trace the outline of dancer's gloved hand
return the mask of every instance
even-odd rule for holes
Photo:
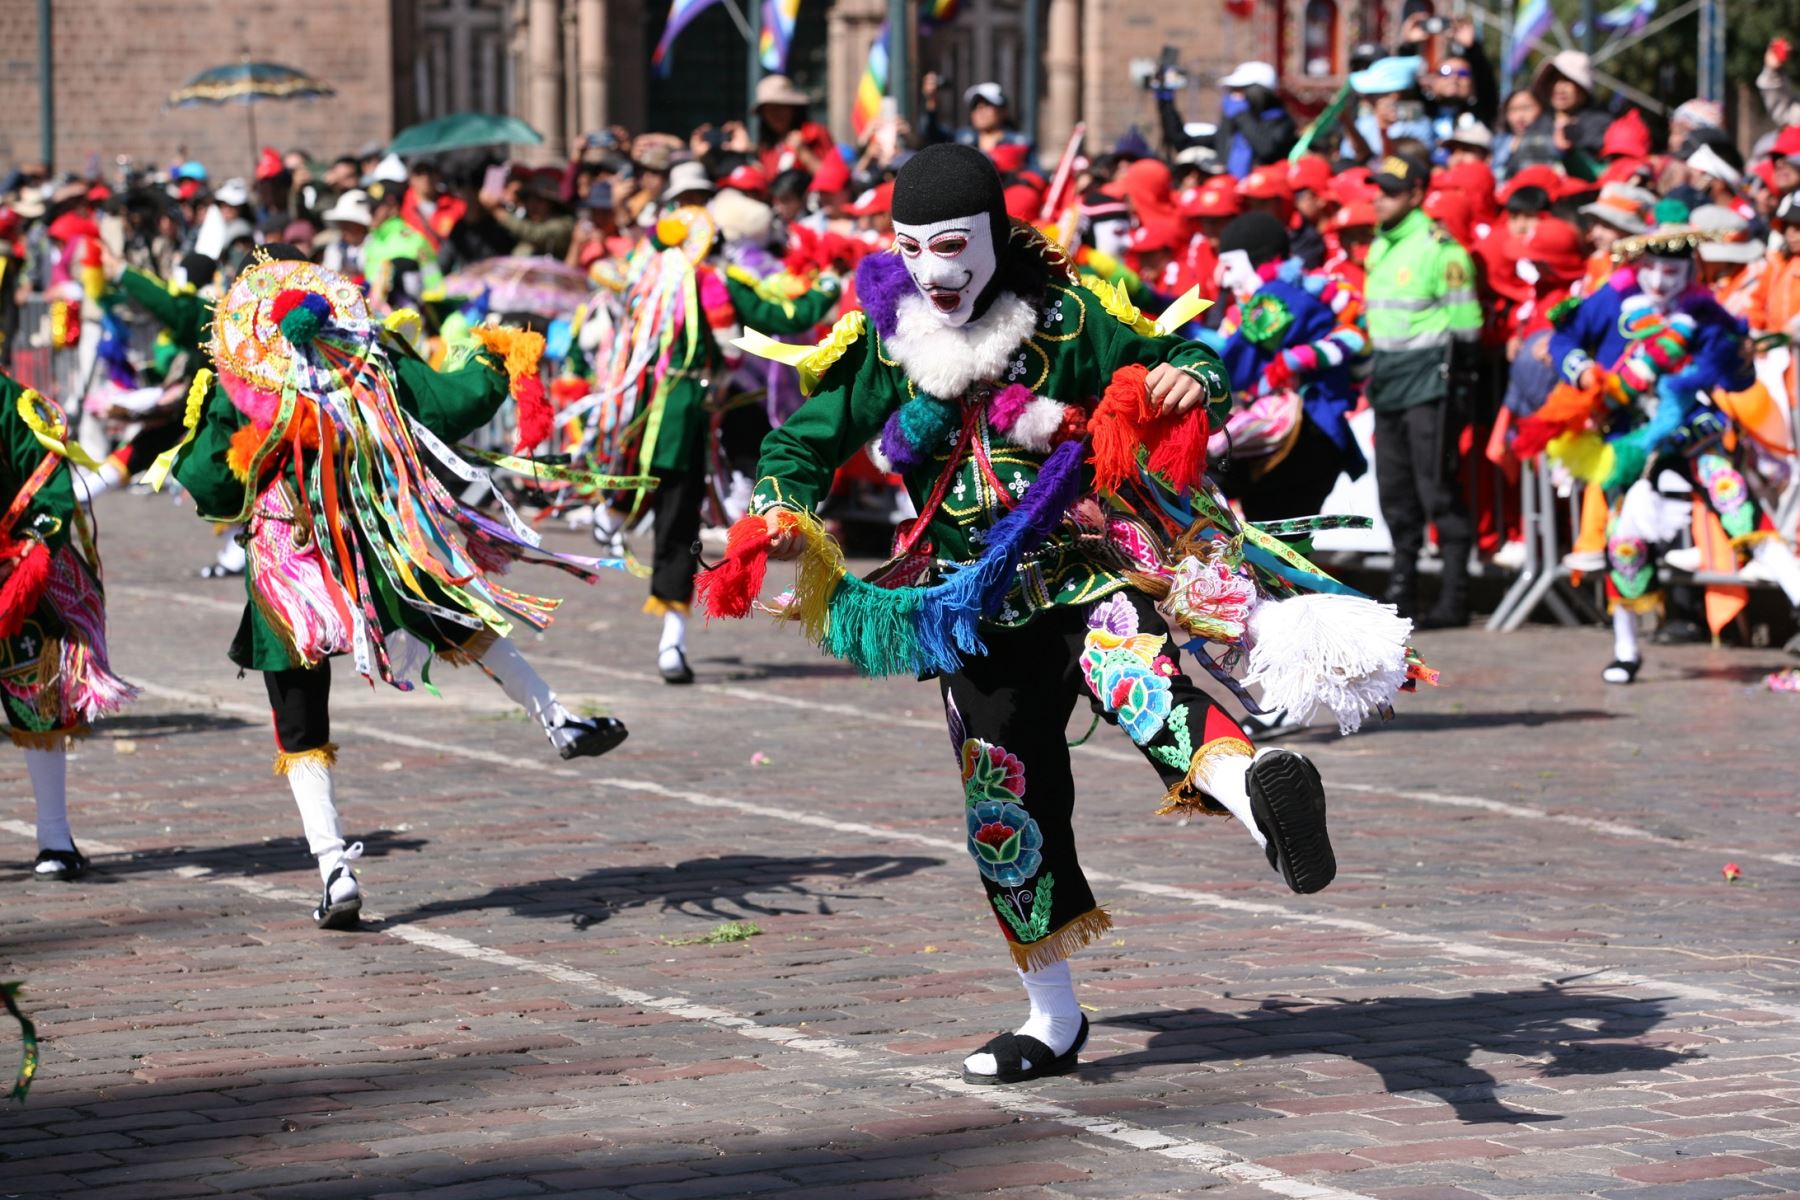
[[[767,513],[764,518],[769,535],[768,557],[776,560],[785,561],[794,559],[799,555],[801,548],[799,539],[791,523],[784,520],[781,512],[777,510]]]
[[[1157,414],[1165,416],[1185,413],[1207,402],[1206,387],[1191,375],[1170,364],[1164,363],[1157,366],[1148,373],[1145,382],[1150,398],[1155,403]]]

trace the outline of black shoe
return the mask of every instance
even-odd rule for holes
[[[1642,661],[1615,660],[1603,669],[1602,676],[1604,682],[1616,685],[1628,685],[1634,682],[1635,678],[1641,667]]]
[[[1783,650],[1787,655],[1800,657],[1800,633],[1796,633],[1784,643]]]
[[[1430,610],[1414,619],[1414,630],[1435,630],[1468,627],[1471,623],[1471,617],[1466,607],[1447,608],[1435,606]]]
[[[1074,1070],[1078,1064],[1078,1055],[1089,1035],[1089,1022],[1084,1014],[1076,1038],[1063,1054],[1057,1055],[1038,1039],[1013,1033],[1004,1033],[991,1039],[977,1051],[994,1055],[998,1072],[993,1075],[977,1075],[964,1068],[961,1076],[965,1082],[978,1085],[1001,1085],[1028,1082],[1036,1079],[1066,1074]],[[1025,1059],[1031,1060],[1031,1067],[1023,1066]]]
[[[1292,892],[1308,894],[1322,890],[1335,878],[1336,864],[1326,825],[1325,796],[1317,769],[1303,756],[1280,748],[1259,752],[1248,771],[1247,784],[1252,813],[1267,842],[1266,853],[1271,866],[1281,873]]]
[[[685,651],[676,648],[677,664],[673,667],[663,665],[661,661],[662,656],[659,652],[659,670],[665,683],[676,685],[684,685],[694,683],[695,677],[686,659]]]
[[[333,930],[347,930],[359,927],[362,902],[360,888],[352,894],[335,902],[331,898],[332,886],[347,874],[354,884],[356,878],[354,873],[348,866],[340,864],[332,872],[325,884],[320,905],[314,910],[313,917],[318,928]]]
[[[34,862],[33,874],[38,879],[62,881],[73,881],[87,872],[90,862],[72,842],[70,851],[41,849]]]
[[[1700,623],[1683,618],[1674,618],[1664,623],[1651,638],[1654,643],[1665,645],[1710,644],[1712,640],[1710,631]]]
[[[198,573],[201,578],[208,579],[236,577],[244,574],[244,567],[239,567],[235,570],[216,562],[199,569]]]
[[[591,719],[567,721],[566,727],[583,729],[575,739],[559,747],[558,751],[561,758],[567,760],[582,757],[595,757],[605,754],[625,741],[628,736],[628,730],[622,722],[613,717],[601,717]]]
[[[1382,597],[1382,603],[1394,605],[1400,617],[1409,619],[1414,616],[1417,608],[1417,571],[1396,570],[1390,576]]]

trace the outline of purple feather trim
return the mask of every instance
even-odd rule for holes
[[[891,338],[897,326],[899,301],[907,295],[916,292],[916,287],[899,253],[885,252],[867,255],[856,270],[857,301],[869,316],[881,338]]]
[[[913,470],[923,462],[925,456],[911,444],[902,432],[898,409],[886,420],[879,443],[881,452],[891,465],[894,471],[903,475]]]

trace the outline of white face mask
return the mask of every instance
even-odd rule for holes
[[[1246,300],[1262,286],[1262,279],[1253,265],[1247,252],[1243,250],[1233,250],[1220,255],[1218,261],[1218,282],[1222,288],[1241,300]]]
[[[1691,282],[1692,272],[1692,262],[1685,258],[1668,258],[1647,256],[1639,263],[1636,273],[1637,284],[1645,294],[1661,302],[1665,302],[1685,291]]]
[[[896,244],[911,278],[942,321],[957,328],[971,321],[975,304],[997,271],[997,257],[989,214],[983,213],[920,225],[893,223]]]
[[[1097,222],[1093,228],[1093,239],[1097,250],[1116,259],[1121,259],[1130,250],[1131,225],[1129,221],[1121,219]]]

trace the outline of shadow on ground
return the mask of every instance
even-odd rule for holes
[[[90,854],[94,867],[77,882],[63,886],[76,887],[117,883],[138,875],[167,872],[184,867],[198,867],[222,875],[255,876],[299,872],[316,877],[304,839],[296,837],[220,846],[177,846],[151,849],[122,854]],[[421,852],[429,843],[429,839],[386,829],[360,835],[366,857],[379,858],[392,854]],[[30,860],[17,860],[14,865],[21,871],[30,871]],[[305,887],[316,886],[309,880]]]
[[[93,723],[93,736],[103,739],[149,739],[189,734],[233,731],[252,727],[253,723],[244,719],[212,712],[171,711],[167,712],[134,712],[103,718]]]
[[[1145,1050],[1084,1063],[1080,1073],[1086,1081],[1106,1080],[1145,1066],[1247,1061],[1267,1057],[1335,1055],[1367,1066],[1382,1078],[1384,1091],[1438,1095],[1466,1123],[1520,1123],[1552,1121],[1560,1117],[1511,1108],[1497,1096],[1498,1080],[1471,1062],[1476,1051],[1504,1053],[1542,1062],[1543,1076],[1603,1075],[1662,1070],[1696,1056],[1641,1041],[1665,1018],[1665,1001],[1572,990],[1547,984],[1538,989],[1480,993],[1451,997],[1383,997],[1325,1002],[1265,1000],[1260,1009],[1243,1014],[1195,1010],[1131,1013],[1108,1018],[1100,1024],[1153,1031]]]
[[[663,912],[719,920],[806,913],[829,915],[832,901],[882,899],[880,892],[832,890],[829,895],[814,891],[807,882],[824,876],[845,879],[860,887],[901,878],[943,862],[933,857],[884,855],[787,857],[729,855],[694,859],[671,865],[600,868],[575,878],[546,879],[504,887],[477,896],[436,902],[387,918],[394,923],[470,911],[506,908],[521,916],[569,920],[578,929],[600,924],[618,913],[657,904]]]

